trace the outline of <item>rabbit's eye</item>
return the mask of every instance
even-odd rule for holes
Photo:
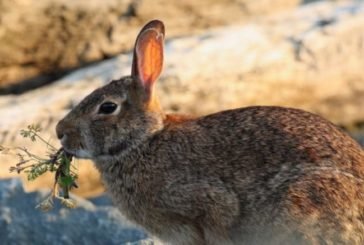
[[[114,112],[117,108],[117,104],[116,104],[112,102],[105,102],[102,104],[101,105],[99,109],[99,112],[97,113],[102,114],[110,114]]]

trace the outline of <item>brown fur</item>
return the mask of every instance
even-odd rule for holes
[[[57,133],[65,149],[76,156],[93,159],[101,173],[107,189],[115,203],[126,217],[162,240],[174,244],[364,244],[364,151],[357,143],[335,125],[316,115],[297,109],[258,106],[225,111],[199,118],[175,115],[164,115],[153,92],[153,82],[146,85],[140,81],[139,68],[135,66],[133,76],[114,81],[88,96],[57,125]],[[97,113],[98,106],[104,101],[114,101],[121,110],[109,115]]]
[[[167,114],[164,120],[164,124],[166,125],[173,124],[177,124],[185,122],[190,120],[194,120],[192,119],[196,118],[190,115],[172,114]]]

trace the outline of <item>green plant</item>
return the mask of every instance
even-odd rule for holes
[[[34,180],[45,173],[50,172],[54,173],[54,184],[50,195],[36,207],[43,211],[47,211],[53,208],[53,204],[54,198],[59,199],[63,205],[69,208],[73,208],[76,206],[76,202],[69,197],[69,192],[72,188],[77,187],[76,181],[77,179],[77,169],[72,161],[72,155],[65,152],[63,148],[58,149],[53,146],[40,135],[41,129],[39,125],[29,125],[26,130],[21,130],[20,133],[24,138],[27,138],[34,142],[38,140],[46,145],[47,150],[46,157],[42,157],[34,154],[24,147],[17,147],[13,149],[7,148],[0,146],[0,152],[5,153],[9,153],[10,151],[15,150],[15,154],[19,160],[14,166],[10,167],[10,172],[15,172],[19,173],[23,172],[27,174],[27,179],[30,181]]]

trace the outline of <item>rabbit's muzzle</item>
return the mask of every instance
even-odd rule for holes
[[[68,123],[67,123],[63,120],[62,120],[57,124],[56,129],[57,138],[62,142],[65,138],[66,137],[70,135],[75,133],[76,130],[75,130],[73,126]]]
[[[71,154],[77,157],[79,151],[83,150],[83,144],[81,143],[81,139],[79,131],[75,126],[68,123],[63,120],[62,120],[57,124],[56,128],[56,132],[57,136],[61,143],[64,149]]]

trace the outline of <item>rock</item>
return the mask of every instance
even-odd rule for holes
[[[144,239],[146,240],[142,240],[135,242],[129,242],[125,244],[127,245],[164,245],[161,243],[156,243],[158,242],[151,240],[153,239]]]
[[[55,0],[32,1],[28,0],[0,0],[0,94],[21,92],[28,87],[35,87],[48,82],[56,77],[57,73],[124,52],[132,47],[136,35],[142,25],[151,18],[162,18],[169,27],[169,37],[196,32],[211,27],[235,22],[257,14],[262,14],[292,7],[298,4],[299,0],[279,0],[272,9],[266,0],[247,1],[249,0],[229,1],[225,0],[177,1],[160,0],[156,2],[152,0],[105,0],[101,2],[97,0],[85,1]],[[228,9],[230,15],[225,15]]]
[[[132,226],[125,220],[117,209],[111,205],[96,205],[85,199],[74,196],[79,206],[75,209],[68,209],[57,205],[52,211],[44,213],[34,207],[43,200],[48,193],[41,191],[30,193],[25,193],[18,179],[0,180],[0,235],[2,244],[29,244],[29,240],[33,244],[45,245],[50,244],[61,245],[70,244],[126,244],[131,241],[134,244],[145,244],[146,233]]]
[[[282,10],[291,9],[298,6],[301,0],[278,0],[274,1],[274,5],[270,0],[254,0],[256,1],[242,0],[233,1],[227,0],[202,0],[198,1],[192,0],[177,1],[159,0],[143,0],[134,6],[136,15],[143,19],[144,22],[156,18],[161,18],[168,27],[167,34],[170,37],[177,35],[181,36],[190,33],[195,33],[201,30],[205,30],[211,27],[244,22],[254,17],[259,17],[282,11]],[[176,18],[180,16],[183,18]]]
[[[295,11],[264,19],[244,25],[212,31],[198,36],[171,41],[167,46],[167,68],[159,84],[159,93],[163,103],[166,108],[189,113],[204,114],[226,109],[250,105],[275,105],[296,107],[317,113],[338,124],[347,124],[364,120],[364,61],[362,57],[364,50],[363,40],[364,12],[363,2],[354,2],[342,4],[326,2],[320,2],[315,4],[305,5]]]
[[[59,1],[51,0],[40,1],[20,0],[13,1],[7,0],[0,0],[0,6],[2,10],[0,25],[0,88],[37,75],[71,68],[111,56],[125,49],[125,43],[132,43],[136,28],[129,28],[133,23],[129,18],[128,10],[132,0],[110,0],[102,1],[92,0],[88,2],[64,0]],[[117,40],[121,36],[122,40]]]
[[[267,17],[246,24],[216,29],[188,37],[174,39],[167,42],[164,72],[158,83],[157,90],[164,108],[168,111],[198,114],[200,115],[227,109],[252,105],[277,105],[301,108],[319,114],[340,125],[349,125],[364,121],[363,105],[364,101],[364,60],[361,56],[364,52],[364,33],[361,29],[364,25],[364,3],[355,1],[346,3],[321,2],[303,6],[295,11]],[[111,80],[130,73],[131,54],[117,57],[74,72],[51,85],[17,96],[11,95],[0,97],[0,113],[3,117],[0,123],[0,145],[17,146],[25,146],[39,154],[44,154],[44,149],[31,142],[25,142],[19,135],[19,130],[30,124],[40,124],[44,129],[45,138],[53,138],[52,143],[58,146],[54,131],[55,125],[72,107],[92,90]],[[99,182],[97,173],[89,162],[79,161],[80,187],[79,194],[94,195],[103,190]],[[1,168],[0,177],[10,177],[7,168],[15,162],[14,156],[0,155]],[[36,182],[27,183],[27,191],[40,186],[51,186],[53,179],[49,175]]]

